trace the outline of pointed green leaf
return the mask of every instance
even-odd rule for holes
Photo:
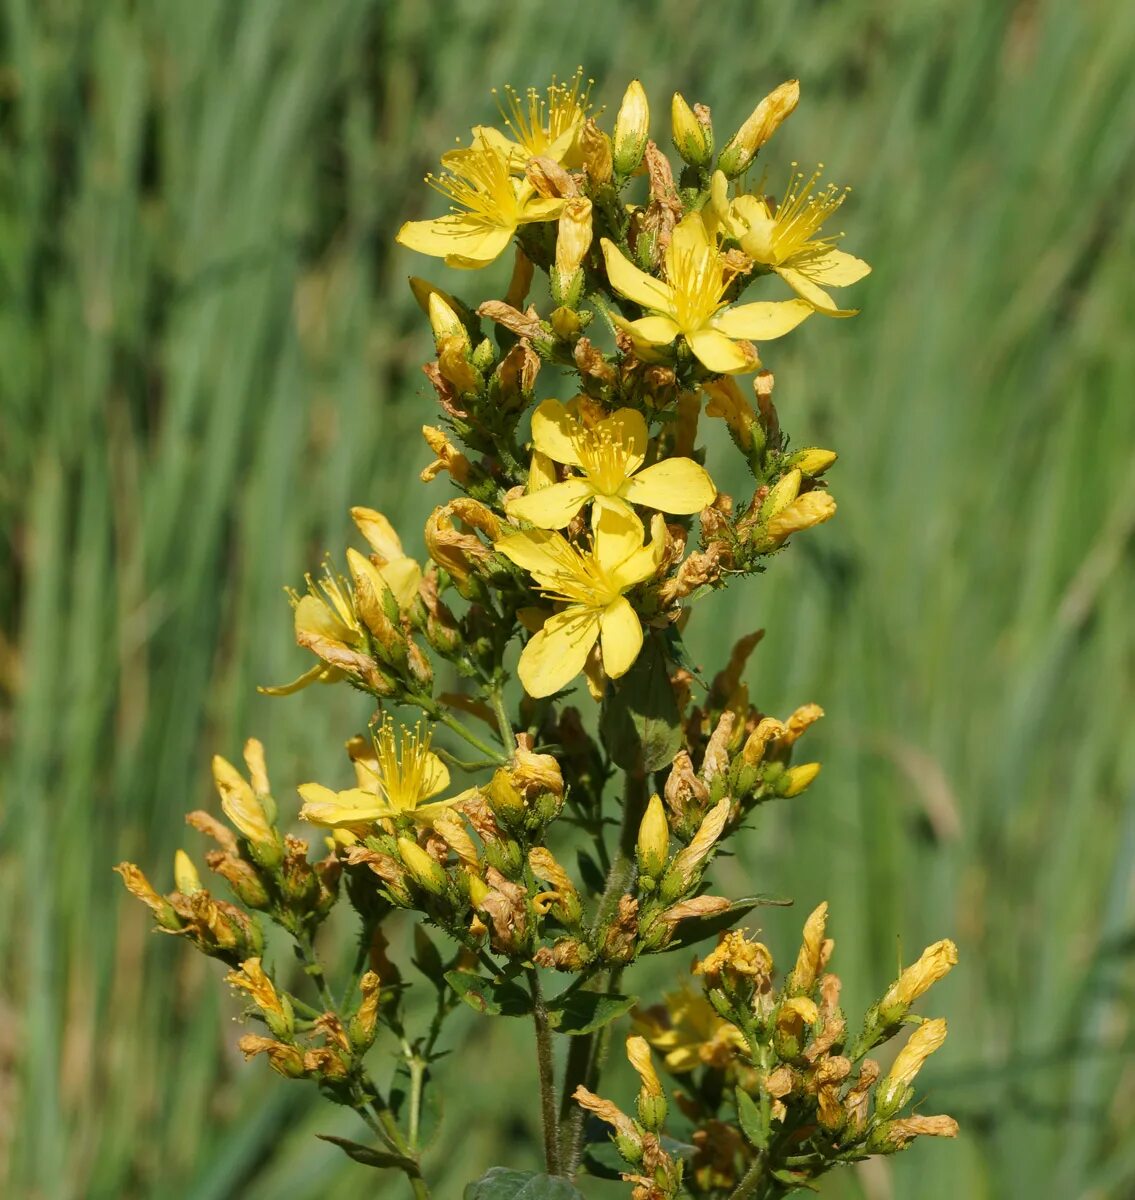
[[[484,1015],[522,1016],[531,1013],[531,1001],[525,990],[509,979],[487,979],[472,972],[457,970],[445,972],[445,978],[461,999],[476,1011]]]
[[[610,684],[603,702],[600,725],[603,742],[615,763],[623,769],[650,772],[669,764],[682,745],[680,719],[659,638],[647,636],[638,659],[626,675]]]
[[[480,1179],[466,1186],[463,1200],[584,1200],[582,1193],[566,1178],[513,1170],[501,1167],[491,1169]]]
[[[561,1033],[576,1036],[593,1032],[626,1013],[638,1002],[637,997],[608,993],[593,992],[572,987],[548,1003],[550,1024]]]
[[[348,1139],[332,1135],[316,1134],[318,1138],[337,1146],[355,1161],[374,1168],[383,1169],[395,1168],[417,1174],[417,1166],[412,1159],[396,1153],[366,1146]]]

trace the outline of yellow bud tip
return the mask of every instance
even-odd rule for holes
[[[174,874],[175,884],[179,892],[187,896],[202,890],[202,886],[197,870],[186,852],[179,848],[175,853],[174,860]]]

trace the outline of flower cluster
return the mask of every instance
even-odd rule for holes
[[[400,245],[470,272],[513,251],[506,294],[471,304],[418,276],[409,282],[433,334],[435,356],[423,367],[437,400],[424,414],[422,482],[449,488],[427,519],[419,561],[380,511],[350,510],[363,543],[291,595],[296,643],[313,658],[295,681],[261,690],[283,696],[312,684],[347,684],[370,699],[368,728],[351,731],[341,778],[300,783],[282,832],[259,742],[246,745],[247,778],[220,757],[213,766],[226,824],[201,811],[188,821],[217,844],[204,861],[229,884],[234,900],[214,899],[183,852],[175,860],[175,891],[162,897],[130,863],[119,870],[165,929],[230,964],[229,980],[268,1032],[244,1037],[241,1049],[358,1112],[378,1144],[332,1139],[358,1161],[403,1172],[415,1196],[423,1197],[420,1115],[448,1015],[457,1007],[533,1018],[548,1177],[601,1169],[603,1142],[587,1112],[609,1126],[634,1197],[778,1195],[837,1164],[899,1149],[917,1133],[953,1133],[949,1118],[900,1117],[918,1066],[944,1035],[944,1023],[922,1023],[887,1076],[863,1054],[899,1030],[914,999],[955,960],[951,943],[936,946],[873,1007],[857,1040],[848,1039],[821,908],[809,920],[799,961],[777,991],[769,951],[734,928],[762,900],[715,895],[709,882],[715,855],[768,801],[799,798],[820,772],[796,747],[823,710],[810,703],[779,719],[751,702],[743,673],[761,633],[747,635],[707,685],[689,661],[682,638],[697,601],[765,568],[767,559],[837,510],[826,480],[835,451],[791,446],[781,427],[762,347],[814,315],[849,316],[828,291],[860,280],[870,269],[823,229],[848,194],[794,169],[783,196],[746,186],[746,171],[800,99],[795,80],[770,92],[718,153],[709,110],[674,95],[670,116],[677,168],[652,139],[646,92],[633,81],[607,130],[580,74],[541,91],[504,93],[501,127],[476,126],[428,181],[453,207],[402,225]],[[676,992],[662,1010],[640,1007],[621,982],[635,960],[720,937],[696,970],[704,989]],[[609,1024],[637,1009],[627,1051],[642,1084],[633,1118],[597,1094]],[[333,990],[315,948],[316,931],[341,900],[358,922],[358,958]],[[752,480],[740,497],[721,492],[698,436],[701,418],[721,421]],[[433,1016],[414,1028],[397,941],[412,923],[414,965],[433,988]],[[668,1104],[650,1050],[679,1081],[685,1142],[662,1139]],[[302,971],[274,963],[261,921],[279,925],[293,941]],[[383,1091],[366,1060],[373,1045],[398,1059],[399,1085]],[[555,1096],[553,1037],[570,1039],[560,1101]],[[303,827],[314,829],[324,857],[311,863]]]

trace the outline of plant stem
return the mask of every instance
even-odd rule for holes
[[[555,1086],[550,1029],[548,1016],[536,968],[529,967],[526,972],[533,1001],[533,1015],[536,1039],[546,1166],[549,1175],[558,1175],[561,1169],[555,1098]]]
[[[500,736],[506,752],[510,753],[514,747],[514,731],[511,721],[508,716],[504,701],[503,689],[498,681],[489,690],[489,695],[495,716],[498,724]]]
[[[766,1160],[763,1152],[759,1152],[735,1190],[730,1195],[729,1200],[745,1200],[754,1196],[765,1176]]]
[[[569,1177],[574,1175],[582,1156],[583,1110],[573,1099],[574,1092],[581,1083],[593,1091],[604,1064],[609,1043],[610,1031],[607,1027],[598,1037],[594,1032],[571,1040],[560,1109],[560,1134],[564,1173]],[[634,873],[637,835],[646,803],[646,774],[629,770],[626,774],[625,796],[618,848],[612,860],[592,928],[593,935],[603,929],[614,914],[620,897],[629,889]],[[609,971],[603,986],[608,992],[617,986],[622,972],[621,965]]]
[[[470,745],[480,752],[495,765],[504,765],[508,760],[496,749],[483,740],[450,713],[431,703],[431,707],[422,706],[428,714],[464,739]]]

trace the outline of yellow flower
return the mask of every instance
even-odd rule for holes
[[[431,800],[449,786],[450,776],[445,764],[430,748],[431,735],[401,730],[400,745],[396,745],[393,724],[387,717],[374,739],[372,755],[362,751],[353,755],[359,786],[338,792],[316,783],[301,784],[298,790],[304,802],[299,816],[315,824],[332,828],[366,825],[382,819],[409,817],[419,824],[428,825],[440,814],[469,798],[477,789],[471,789],[443,800]]]
[[[445,158],[445,174],[427,178],[433,188],[451,199],[456,206],[449,214],[435,219],[403,223],[395,241],[413,250],[442,259],[451,267],[480,268],[495,260],[507,247],[519,225],[556,219],[563,206],[563,199],[542,199],[528,180],[512,178],[509,158],[482,134],[471,147],[451,152]]]
[[[652,576],[660,565],[666,542],[665,524],[661,516],[654,517],[650,542],[645,545],[643,525],[634,514],[605,507],[595,523],[591,547],[582,553],[559,534],[538,529],[511,534],[496,542],[497,551],[531,574],[546,596],[567,606],[547,619],[540,631],[529,640],[520,658],[517,672],[529,696],[545,697],[558,691],[582,671],[594,644],[600,642],[604,671],[613,679],[625,674],[636,660],[644,640],[640,619],[623,593]]]
[[[374,553],[374,558],[383,582],[396,598],[400,609],[405,610],[412,604],[417,595],[422,572],[418,562],[405,554],[400,539],[390,522],[381,512],[357,505],[350,510],[352,518]]]
[[[663,1056],[666,1067],[672,1074],[683,1074],[705,1065],[718,1069],[726,1069],[747,1046],[742,1032],[718,1015],[705,998],[688,987],[683,987],[680,991],[664,996],[664,1005],[635,1013],[632,1018],[635,1028]]]
[[[508,502],[509,514],[545,529],[564,528],[587,502],[594,501],[593,522],[605,508],[629,514],[633,503],[675,514],[696,513],[714,500],[717,489],[705,469],[689,458],[670,458],[641,470],[648,446],[648,427],[642,414],[627,407],[589,425],[577,417],[570,406],[549,398],[538,407],[532,417],[532,435],[535,451],[554,461],[579,468],[584,474],[534,489],[529,494]]]
[[[819,170],[807,179],[799,171],[793,175],[783,198],[775,206],[768,196],[743,194],[727,202],[725,175],[716,172],[711,190],[709,218],[738,241],[743,251],[754,261],[772,268],[795,292],[818,311],[830,316],[852,316],[857,310],[841,310],[824,288],[848,286],[865,277],[872,270],[866,262],[836,248],[837,237],[820,237],[821,225],[841,206],[848,193],[832,184],[813,192],[819,177]]]
[[[614,318],[639,346],[669,346],[679,335],[684,336],[694,354],[709,371],[719,374],[746,372],[760,365],[747,339],[772,339],[787,333],[812,313],[812,305],[799,300],[726,305],[723,297],[734,276],[711,238],[699,213],[691,213],[674,230],[665,255],[666,281],[657,279],[636,268],[610,240],[602,239],[609,281],[616,291],[648,310],[651,315],[632,321]]]
[[[590,106],[590,81],[584,86],[582,69],[578,69],[567,85],[554,80],[543,95],[535,88],[528,88],[523,98],[511,85],[504,88],[505,100],[498,103],[504,123],[512,138],[492,127],[480,126],[473,129],[474,140],[482,140],[506,156],[512,170],[522,174],[530,158],[543,157],[571,167],[581,163],[579,140]],[[443,157],[443,163],[448,163],[448,155]]]

